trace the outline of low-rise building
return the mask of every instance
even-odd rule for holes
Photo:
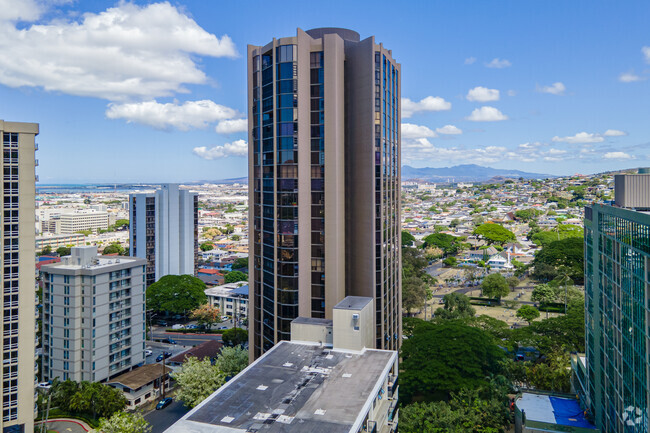
[[[519,396],[515,402],[515,433],[559,432],[580,433],[593,433],[599,430],[586,419],[577,399],[564,395],[559,396],[526,392]]]
[[[340,433],[378,432],[386,433],[397,431],[398,419],[398,356],[396,351],[368,349],[366,345],[374,343],[374,298],[348,297],[334,307],[333,320],[298,317],[291,324],[292,341],[281,341],[169,428],[165,433],[240,433],[256,431],[291,433],[295,432]]]
[[[223,315],[235,318],[237,320],[242,320],[248,317],[248,308],[249,286],[244,282],[238,282],[236,283],[229,283],[218,286],[205,289],[205,293],[208,298],[208,303],[212,306],[218,307]]]
[[[127,401],[127,409],[133,409],[149,401],[155,400],[162,393],[161,386],[161,382],[164,386],[165,390],[170,388],[170,374],[173,370],[159,362],[155,364],[148,364],[118,376],[106,382],[106,384],[122,391]]]
[[[145,339],[145,289],[144,276],[146,260],[132,257],[114,257],[98,256],[96,246],[72,247],[71,254],[58,263],[42,266],[43,296],[43,361],[42,370],[44,380],[51,380],[55,378],[101,382],[133,368],[144,361]]]
[[[49,246],[54,250],[62,246],[80,246],[84,245],[85,241],[85,235],[76,233],[78,234],[60,235],[40,236],[36,238],[36,250],[41,250],[47,246]]]

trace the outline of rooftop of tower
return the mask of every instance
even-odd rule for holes
[[[360,42],[360,36],[358,32],[349,29],[330,27],[325,27],[321,28],[318,28],[305,31],[308,35],[315,39],[323,38],[324,35],[329,34],[335,34],[339,35],[342,39],[351,41],[356,42]]]

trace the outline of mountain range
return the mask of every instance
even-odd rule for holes
[[[433,167],[416,168],[406,165],[401,167],[402,180],[420,180],[440,182],[464,182],[468,181],[477,182],[486,181],[495,178],[514,178],[537,179],[554,177],[556,176],[545,174],[524,172],[519,170],[499,169],[471,164],[465,164],[450,167],[432,168]]]

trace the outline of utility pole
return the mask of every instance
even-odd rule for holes
[[[162,366],[161,383],[161,399],[164,399],[165,397],[165,388],[164,384],[165,368],[165,356],[163,351],[163,354]]]

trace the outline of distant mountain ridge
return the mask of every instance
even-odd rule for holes
[[[402,180],[420,180],[442,182],[463,182],[470,181],[477,182],[486,181],[495,177],[506,178],[519,178],[532,179],[558,177],[549,174],[533,173],[524,172],[519,170],[499,169],[489,167],[485,167],[474,164],[465,164],[451,167],[431,168],[433,167],[415,168],[407,165],[403,166],[401,172],[402,176]]]

